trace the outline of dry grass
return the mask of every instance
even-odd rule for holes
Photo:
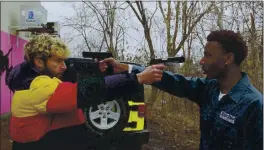
[[[148,125],[151,131],[151,138],[155,140],[159,139],[159,142],[155,143],[156,142],[150,142],[151,147],[162,147],[166,149],[199,149],[199,140],[200,136],[199,127],[199,109],[197,105],[187,100],[176,98],[170,102],[169,99],[172,95],[164,94],[163,99],[167,99],[166,104],[161,105],[160,101],[162,98],[162,94],[159,94],[151,112],[147,113],[152,116],[148,116]],[[151,92],[150,88],[145,87],[145,99],[147,100]]]

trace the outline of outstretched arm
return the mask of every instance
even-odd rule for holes
[[[205,80],[207,79],[201,78],[185,77],[179,74],[172,74],[172,72],[166,71],[160,72],[164,69],[164,65],[156,65],[150,66],[146,68],[141,66],[124,64],[119,62],[113,58],[108,58],[99,62],[101,66],[106,66],[107,63],[111,64],[117,72],[124,72],[140,74],[144,71],[145,72],[149,72],[151,73],[149,74],[145,74],[142,78],[142,83],[145,84],[150,84],[164,91],[176,96],[189,99],[196,102],[196,103],[200,104],[202,99],[201,96],[206,92],[205,90],[209,81]],[[159,79],[155,82],[148,82],[149,77],[150,79],[150,74],[155,74],[157,73],[162,73],[162,74]]]
[[[179,74],[174,74],[171,72],[167,71],[163,71],[162,77],[161,81],[155,82],[152,84],[151,85],[170,94],[183,98],[187,98],[199,104],[200,104],[202,95],[205,91],[205,88],[208,83],[205,78],[199,78],[189,77],[185,77]],[[132,65],[134,66],[130,66],[132,74],[133,73],[139,73],[146,69],[145,68],[140,66]]]

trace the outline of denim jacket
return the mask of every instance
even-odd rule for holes
[[[242,72],[242,78],[226,95],[222,97],[220,101],[218,99],[220,91],[219,88],[219,83],[215,80],[211,80],[204,78],[185,77],[181,75],[164,71],[163,74],[162,80],[151,85],[178,97],[185,98],[197,103],[200,107],[200,130],[201,134],[200,141],[200,150],[224,150],[228,149],[237,150],[261,150],[263,145],[263,96],[250,82],[246,73]],[[138,73],[144,70],[144,68],[139,66],[133,66],[131,72]]]

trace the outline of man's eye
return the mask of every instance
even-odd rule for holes
[[[61,63],[65,61],[61,59],[57,59],[56,61],[57,63]]]

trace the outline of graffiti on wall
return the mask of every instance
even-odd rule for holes
[[[10,112],[11,106],[11,102],[13,94],[12,92],[6,84],[6,77],[10,74],[9,72],[17,65],[24,61],[24,46],[27,42],[27,40],[21,38],[3,31],[1,31],[1,42],[0,47],[1,45],[0,52],[0,115]]]
[[[4,53],[1,49],[0,52],[0,76],[2,76],[2,75],[6,70],[6,74],[8,74],[12,68],[12,66],[9,67],[9,57],[8,57],[11,52],[13,48],[11,47],[8,52],[4,55]]]
[[[9,64],[9,55],[13,49],[12,47],[11,47],[8,52],[4,55],[3,51],[1,49],[0,52],[0,80],[2,75],[6,70],[5,81],[7,84],[7,78],[13,67],[12,64],[10,67]]]

